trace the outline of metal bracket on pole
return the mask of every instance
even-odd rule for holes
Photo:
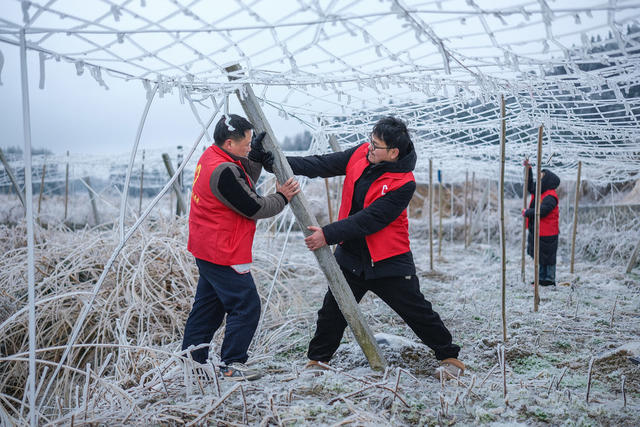
[[[370,329],[358,307],[357,303],[328,245],[313,252],[320,266],[328,281],[329,287],[337,303],[356,339],[363,351],[372,369],[379,370],[384,370],[387,364],[381,351]],[[243,96],[236,92],[241,105],[247,117],[254,127],[256,132],[266,131],[266,136],[263,141],[264,148],[274,154],[274,172],[279,182],[284,182],[293,175],[292,170],[280,148],[273,132],[263,112],[251,87],[247,84],[243,89]],[[318,226],[317,220],[310,212],[308,202],[302,191],[290,201],[291,208],[301,228],[306,236],[312,233],[306,228],[311,225]],[[242,69],[238,64],[226,68],[227,73],[232,74]],[[238,79],[236,76],[229,75],[230,80]]]

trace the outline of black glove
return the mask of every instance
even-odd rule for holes
[[[256,162],[261,163],[265,170],[269,172],[273,172],[274,157],[272,153],[264,150],[262,142],[267,132],[261,132],[261,133],[253,135],[251,142],[251,150],[248,156],[249,160]]]

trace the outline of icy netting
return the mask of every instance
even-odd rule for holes
[[[157,84],[159,96],[170,95],[197,111],[228,110],[227,100],[242,84],[249,83],[262,103],[279,111],[281,115],[308,125],[321,142],[317,150],[329,151],[325,136],[333,133],[344,147],[363,141],[379,116],[393,113],[409,122],[419,154],[418,179],[425,179],[429,157],[449,180],[462,180],[467,169],[488,177],[497,177],[500,134],[500,97],[505,96],[507,129],[507,179],[521,180],[523,158],[535,156],[538,126],[544,126],[543,161],[565,179],[575,179],[577,161],[583,161],[582,178],[601,184],[635,179],[639,169],[640,53],[640,9],[635,1],[455,1],[355,1],[351,0],[245,1],[164,0],[4,1],[0,7],[0,41],[18,46],[23,28],[29,53],[39,55],[39,70],[41,87],[46,84],[47,63],[54,61],[70,62],[69,73],[90,73],[100,85],[107,87],[114,78],[139,80],[150,98]],[[237,62],[243,69],[232,84],[225,68]]]

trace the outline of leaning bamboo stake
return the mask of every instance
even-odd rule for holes
[[[46,159],[45,159],[43,164],[42,171],[40,187],[38,202],[37,215],[35,216],[40,217],[42,198],[43,198],[44,184],[46,172]]]
[[[527,234],[527,221],[526,217],[523,217],[522,226],[521,258],[521,279],[524,284],[526,282],[525,261],[525,253]],[[524,167],[524,173],[523,196],[523,210],[527,209],[528,183],[529,171],[529,167],[527,163]]]
[[[23,192],[20,188],[17,181],[12,169],[7,161],[1,148],[0,149],[0,159],[11,182],[17,194],[22,205],[26,208],[25,196]]]
[[[468,244],[467,234],[468,234],[467,226],[468,210],[468,188],[469,182],[468,169],[465,174],[464,197],[463,209],[464,211],[464,231],[463,235],[465,248],[467,248]]]
[[[66,221],[68,214],[68,205],[69,183],[69,152],[67,149],[66,156],[67,158],[65,170],[65,186],[64,207],[64,216],[63,221]]]
[[[36,349],[37,345],[36,338],[36,324],[35,307],[36,303],[35,288],[35,245],[34,228],[31,165],[32,160],[31,147],[31,131],[26,51],[27,46],[25,31],[23,27],[20,32],[20,59],[21,81],[22,107],[24,147],[23,151],[25,186],[25,196],[22,200],[26,212],[27,234],[27,278],[28,290],[29,324],[28,338],[29,346],[28,377],[24,389],[25,396],[28,389],[29,414],[30,426],[38,425],[38,412],[36,406]],[[18,186],[15,191],[22,197]]]
[[[368,360],[371,367],[376,370],[384,370],[387,364],[381,351],[369,327],[359,309],[356,301],[328,245],[314,251],[314,253],[320,266],[328,281],[329,287],[339,307],[359,344]],[[284,182],[294,174],[279,146],[269,123],[266,118],[250,85],[246,84],[242,88],[242,94],[239,90],[236,93],[244,111],[250,122],[254,125],[257,132],[263,131],[267,134],[263,141],[266,150],[271,151],[274,155],[274,172],[279,182]],[[310,212],[309,206],[305,195],[301,192],[290,200],[291,208],[301,228],[306,236],[311,234],[307,227],[312,225],[318,226],[316,219]],[[225,69],[229,74],[238,71],[242,68],[236,64]],[[238,78],[229,75],[230,81]]]
[[[541,124],[538,133],[537,155],[536,176],[535,210],[534,242],[534,312],[538,312],[539,298],[539,250],[540,216],[541,174],[542,148],[543,128]]]
[[[90,177],[86,176],[83,180],[87,188],[89,195],[91,205],[94,219],[95,223],[95,225],[99,225],[100,223],[94,191],[91,185]]]
[[[506,237],[505,228],[504,205],[504,186],[505,164],[506,140],[506,128],[505,107],[504,94],[501,97],[501,135],[500,154],[501,158],[500,169],[500,189],[499,193],[500,199],[500,233],[501,255],[501,302],[502,318],[503,342],[507,343],[506,309]],[[505,398],[506,396],[506,384],[505,386]]]
[[[429,159],[429,252],[430,266],[430,270],[433,271],[433,209],[433,189],[432,163],[432,159]]]
[[[570,273],[573,274],[574,272],[574,267],[575,245],[577,232],[578,210],[579,200],[580,196],[581,176],[581,161],[578,162],[578,167],[576,185],[574,201],[574,213],[573,217],[572,238],[571,256],[570,265]]]
[[[173,183],[173,192],[177,199],[177,207],[176,212],[178,216],[186,213],[186,205],[181,193],[180,186],[177,178]],[[175,173],[168,153],[163,153],[162,158],[170,178],[174,176]]]

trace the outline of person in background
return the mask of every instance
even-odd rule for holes
[[[556,256],[558,244],[559,226],[559,200],[556,190],[560,184],[560,178],[548,169],[541,169],[540,207],[539,252],[539,286],[555,286]],[[527,248],[527,254],[534,258],[535,201],[536,185],[533,178],[531,165],[525,160],[524,165],[529,168],[528,179],[528,192],[532,195],[528,208],[522,210],[522,216],[526,218],[528,231]]]
[[[327,245],[337,244],[335,257],[358,303],[368,291],[375,293],[399,315],[425,344],[433,350],[441,365],[436,374],[447,378],[461,376],[466,366],[457,358],[461,347],[452,343],[452,335],[421,292],[409,241],[407,207],[417,186],[412,172],[418,158],[405,123],[395,117],[384,117],[375,124],[369,141],[342,152],[323,155],[287,158],[294,174],[313,178],[345,175],[338,221],[322,227],[309,226],[312,234],[305,238],[306,246],[313,251]],[[319,362],[328,363],[338,348],[347,324],[332,293],[328,290],[318,314],[315,334],[309,344],[307,369],[323,369]],[[264,164],[266,170],[270,171],[269,166]]]
[[[300,190],[297,182],[292,178],[281,184],[276,184],[276,193],[262,197],[256,191],[255,184],[262,170],[260,161],[268,164],[273,162],[273,156],[261,154],[258,158],[252,147],[259,145],[266,134],[252,135],[253,125],[243,117],[233,114],[219,120],[214,131],[214,144],[207,148],[200,158],[196,166],[190,207],[188,249],[196,259],[199,275],[199,279],[192,309],[187,320],[181,349],[210,342],[226,315],[226,328],[221,350],[222,365],[220,371],[223,377],[232,380],[255,379],[261,376],[259,372],[247,368],[244,364],[248,358],[247,351],[258,324],[260,313],[260,300],[250,270],[252,259],[252,247],[257,220],[277,215]],[[202,364],[207,361],[209,346],[189,352],[194,361]]]

